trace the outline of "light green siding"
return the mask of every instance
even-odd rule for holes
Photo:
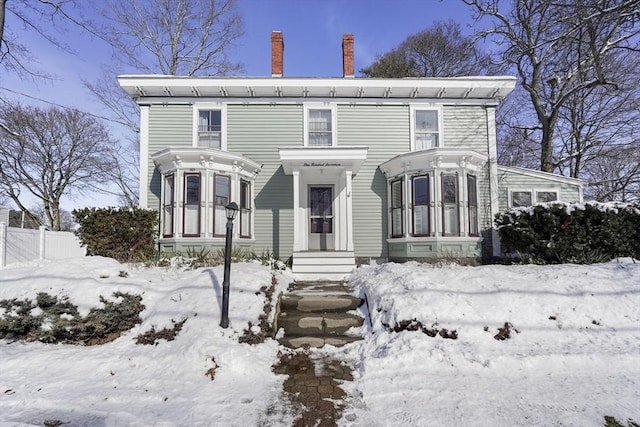
[[[293,177],[284,174],[280,160],[278,147],[303,147],[303,105],[286,104],[282,105],[256,104],[252,105],[227,105],[227,146],[229,151],[241,154],[262,165],[262,170],[255,179],[254,197],[255,215],[254,219],[256,244],[253,249],[259,254],[267,250],[284,259],[291,255],[293,246]]]
[[[488,140],[486,108],[482,106],[448,105],[443,107],[443,146],[449,148],[464,148],[476,151],[483,154],[488,155]]]
[[[193,118],[192,105],[161,105],[155,104],[150,106],[149,111],[149,153],[150,155],[168,147],[192,146]],[[152,209],[159,209],[159,203],[161,187],[161,178],[153,163],[149,160],[148,174],[149,186],[148,203],[148,207]]]
[[[577,202],[581,200],[581,196],[580,185],[571,183],[557,179],[550,173],[548,177],[542,176],[534,176],[514,170],[506,170],[500,167],[498,171],[499,193],[499,209],[503,211],[509,208],[509,191],[518,190],[525,190],[538,191],[551,190],[559,192],[558,196],[559,200],[566,202]]]
[[[387,217],[387,188],[386,179],[377,166],[397,155],[410,150],[410,140],[409,107],[400,105],[393,106],[357,105],[338,105],[337,117],[338,146],[368,146],[367,159],[352,182],[353,230],[355,257],[386,257]]]

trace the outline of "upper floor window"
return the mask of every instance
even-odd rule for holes
[[[441,130],[440,115],[441,111],[437,108],[423,108],[419,106],[413,106],[411,109],[411,127],[412,149],[417,151],[441,146]]]
[[[321,104],[317,105],[313,105],[305,106],[305,145],[312,147],[330,147],[336,145],[335,124],[335,109]]]
[[[209,102],[200,102],[193,105],[193,133],[194,137],[193,146],[198,147],[226,150],[226,107],[223,103]]]
[[[221,149],[222,119],[222,115],[220,110],[199,110],[198,127],[198,147],[216,148]]]

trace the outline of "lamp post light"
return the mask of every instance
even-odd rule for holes
[[[230,271],[232,240],[233,222],[239,210],[238,205],[234,202],[230,202],[225,208],[227,221],[226,228],[225,253],[224,275],[223,282],[223,289],[222,312],[220,326],[223,328],[227,328],[229,324],[228,312],[229,306],[229,291],[230,285],[229,281]]]

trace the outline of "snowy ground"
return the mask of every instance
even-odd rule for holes
[[[606,415],[640,422],[640,264],[625,261],[591,266],[533,266],[433,267],[413,263],[363,267],[350,280],[358,293],[367,297],[371,314],[364,326],[365,341],[342,348],[327,348],[323,352],[354,361],[356,381],[344,385],[352,395],[342,423],[346,426],[501,426],[524,425],[602,426]],[[86,311],[117,290],[143,295],[142,324],[110,344],[88,347],[0,341],[0,426],[42,425],[45,420],[62,420],[70,425],[109,426],[132,425],[229,426],[290,425],[280,396],[283,378],[270,372],[280,347],[273,341],[253,346],[237,342],[249,321],[256,322],[265,299],[256,293],[271,282],[271,271],[257,264],[233,264],[231,274],[230,329],[220,329],[222,267],[184,271],[178,267],[149,269],[124,265],[98,256],[54,262],[43,262],[0,270],[0,299],[35,297],[38,291],[65,296]],[[176,340],[152,346],[137,345],[134,337],[154,327],[160,329],[184,318],[188,319]],[[458,339],[433,338],[419,331],[387,332],[387,327],[413,318],[428,329],[456,331]],[[501,341],[493,338],[507,321],[512,325],[511,338]],[[279,275],[279,291],[285,288],[291,276]],[[217,367],[214,382],[205,374],[215,363]],[[118,277],[125,270],[129,277]]]

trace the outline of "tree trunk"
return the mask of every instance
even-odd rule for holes
[[[6,5],[6,0],[0,0],[0,49],[4,40],[5,15]]]
[[[544,172],[553,172],[554,168],[553,161],[553,141],[554,131],[553,126],[554,124],[548,122],[542,126],[541,151],[541,163],[540,170]]]

